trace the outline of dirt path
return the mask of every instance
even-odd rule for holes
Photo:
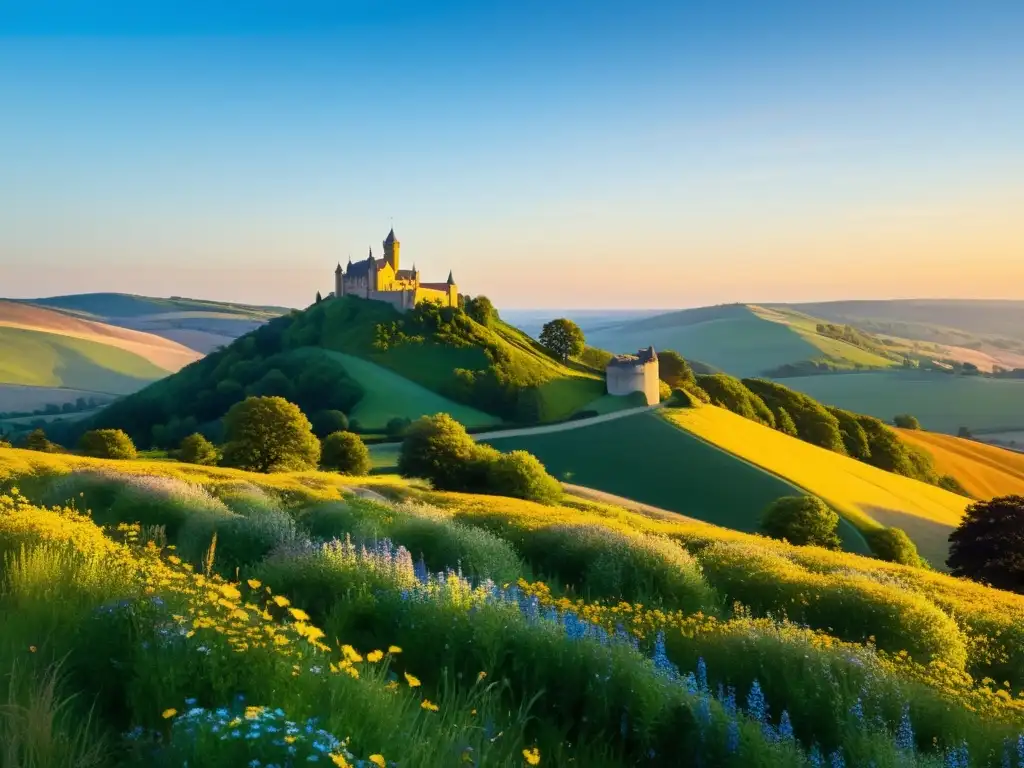
[[[504,438],[548,434],[578,429],[654,410],[663,406],[659,403],[654,405],[626,409],[589,418],[563,422],[556,424],[504,430],[496,430],[491,432],[472,434],[473,439],[477,441],[485,440],[489,441]]]
[[[675,522],[697,522],[703,525],[715,525],[704,521],[700,521],[682,514],[636,501],[631,499],[588,487],[571,484],[562,482],[562,487],[567,493],[587,500],[624,508],[648,516]]]

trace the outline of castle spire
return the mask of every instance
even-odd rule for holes
[[[448,276],[447,283],[449,285],[454,285],[455,283],[452,271],[450,271]]]
[[[371,261],[373,260],[372,251],[372,245],[371,247],[370,245],[369,250],[368,260]]]
[[[395,235],[393,227],[392,227],[385,241],[384,242],[385,246],[392,243],[397,242],[397,239]]]

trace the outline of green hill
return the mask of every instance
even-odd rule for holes
[[[794,311],[784,311],[753,305],[736,304],[691,309],[601,326],[587,332],[588,344],[620,353],[652,345],[657,349],[674,349],[685,357],[696,359],[736,376],[754,376],[820,369],[843,370],[862,368],[887,368],[900,364],[896,357],[888,357],[882,349],[849,342],[818,331],[820,320]]]
[[[252,394],[287,396],[310,414],[323,409],[339,409],[359,419],[361,429],[379,429],[393,416],[417,417],[428,411],[448,411],[472,427],[505,422],[529,424],[563,420],[605,394],[603,375],[583,366],[569,367],[552,359],[529,337],[495,318],[486,328],[461,311],[423,305],[403,315],[387,304],[349,296],[322,302],[273,320],[179,372],[114,405],[76,428],[107,426],[125,429],[141,445],[175,445],[184,435],[203,425],[216,438],[216,423],[233,404]]]
[[[255,318],[267,319],[287,313],[289,308],[257,306],[177,297],[167,298],[158,298],[116,293],[91,293],[23,300],[27,303],[108,320],[115,318],[134,318],[169,312],[213,312]]]
[[[155,380],[166,376],[168,372],[138,354],[100,342],[32,329],[0,326],[0,383],[44,387],[63,387],[114,394],[127,394],[138,390]]]

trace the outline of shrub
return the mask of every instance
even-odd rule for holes
[[[396,417],[389,420],[385,430],[388,436],[395,437],[402,437],[405,435],[412,423],[411,419],[404,417]]]
[[[896,427],[913,430],[920,430],[921,426],[918,420],[913,416],[909,414],[901,414],[894,417],[894,423]]]
[[[659,380],[659,402],[666,402],[672,397],[672,390],[669,384],[662,380]]]
[[[564,318],[561,318],[545,323],[539,336],[540,343],[545,348],[556,358],[563,360],[580,355],[585,349],[585,337],[578,325],[572,321]]]
[[[673,388],[682,387],[686,382],[695,383],[695,374],[685,359],[673,350],[664,350],[658,353],[659,369],[659,378]]]
[[[747,419],[761,423],[771,427],[775,426],[773,414],[762,399],[743,385],[741,381],[726,374],[697,375],[697,383],[709,396],[711,403],[725,408]]]
[[[228,466],[264,473],[316,469],[320,456],[320,443],[313,434],[308,419],[296,405],[280,397],[250,397],[232,407],[225,418],[225,431],[227,442],[224,448],[223,462]]]
[[[779,431],[789,436],[798,437],[798,432],[794,421],[785,408],[780,406],[775,412],[776,428]]]
[[[949,536],[951,546],[947,563],[953,575],[964,577],[1014,592],[1024,593],[1024,496],[1013,495],[975,503],[968,507],[959,525]]]
[[[822,405],[810,397],[775,382],[756,378],[742,379],[742,383],[749,390],[761,398],[768,407],[776,411],[784,407],[795,424],[798,435],[802,440],[838,453],[845,453],[838,420]]]
[[[215,465],[219,458],[216,447],[200,433],[193,433],[182,440],[178,455],[179,460],[186,463],[201,465]]]
[[[422,417],[411,425],[403,442],[398,462],[398,469],[402,476],[429,479],[438,490],[462,490],[468,486],[467,475],[471,464],[478,456],[478,447],[462,425],[447,414],[441,413],[436,415]]]
[[[43,429],[38,428],[29,433],[24,444],[26,449],[36,451],[48,453],[52,453],[56,451],[56,445],[49,441]]]
[[[335,432],[350,430],[350,425],[349,420],[345,413],[339,410],[334,410],[329,409],[317,411],[310,419],[313,431],[317,438],[322,439]]]
[[[837,420],[843,445],[848,455],[863,462],[870,462],[871,452],[867,432],[860,421],[861,417],[848,411],[833,407],[826,408]]]
[[[558,501],[562,494],[561,487],[557,480],[548,474],[543,464],[535,456],[525,451],[517,450],[507,453],[501,453],[490,460],[487,470],[487,489],[491,493],[534,501],[547,504],[552,504]]]
[[[78,448],[84,455],[96,458],[115,459],[134,459],[137,455],[136,448],[130,437],[120,429],[100,429],[86,432],[79,440]]]
[[[840,517],[820,499],[812,496],[793,496],[778,499],[767,508],[762,516],[761,527],[765,533],[773,538],[786,540],[795,545],[808,545],[836,549],[841,546],[837,531]]]
[[[321,467],[350,475],[366,475],[372,466],[369,451],[360,437],[350,432],[338,431],[323,439],[321,455]]]
[[[865,537],[872,552],[879,559],[911,566],[920,566],[922,562],[915,544],[902,529],[894,527],[887,527],[865,533]]]

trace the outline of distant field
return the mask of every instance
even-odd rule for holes
[[[447,413],[467,427],[489,426],[501,424],[501,419],[465,405],[456,403],[379,365],[349,354],[327,351],[328,355],[340,361],[348,372],[365,390],[365,394],[350,415],[360,423],[360,427],[365,430],[383,430],[391,418],[402,417],[412,419],[441,412]]]
[[[925,450],[934,457],[936,467],[940,473],[954,476],[976,498],[985,500],[1002,495],[1024,495],[1024,454],[970,440],[919,430],[899,430],[902,439]]]
[[[931,431],[955,434],[962,425],[974,430],[993,430],[1024,427],[1024,380],[996,379],[910,371],[888,372],[881,371],[850,374],[827,374],[783,379],[783,383],[792,389],[803,392],[822,402],[889,421],[897,414],[910,413],[917,417],[924,428]]]
[[[740,531],[756,532],[763,509],[778,497],[803,494],[798,488],[675,427],[653,413],[642,413],[582,428],[551,433],[498,439],[489,442],[502,451],[525,450],[537,456],[557,479],[589,487]],[[851,551],[867,552],[862,538],[851,529],[845,531],[844,540]]]
[[[122,349],[97,342],[45,332],[0,326],[0,383],[47,387],[65,387],[116,394],[125,394],[136,391],[152,381],[166,376],[168,372],[138,355]]]
[[[879,524],[901,527],[915,541],[922,555],[936,567],[942,567],[947,554],[949,533],[958,523],[969,500],[936,487],[890,473],[799,440],[714,406],[705,406],[700,408],[667,410],[665,417],[676,425],[790,481],[825,500],[863,530]]]
[[[88,399],[92,397],[105,400],[111,400],[111,395],[90,391],[53,387],[42,387],[11,384],[0,384],[0,412],[21,412],[39,410],[50,404],[62,405],[68,402],[74,403],[80,397]]]
[[[28,303],[103,318],[120,318],[135,317],[172,312],[212,312],[246,316],[272,317],[291,311],[282,307],[269,307],[184,298],[157,298],[115,293],[92,293],[33,299]]]

